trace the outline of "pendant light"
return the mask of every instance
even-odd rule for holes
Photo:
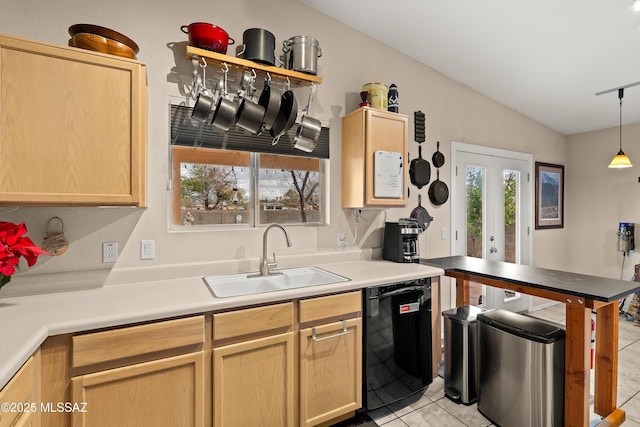
[[[633,166],[628,156],[623,152],[622,147],[622,99],[624,95],[624,88],[618,88],[618,94],[620,105],[620,122],[619,139],[620,137],[619,146],[619,151],[608,166],[610,168],[627,168]]]

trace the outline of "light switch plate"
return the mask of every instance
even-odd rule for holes
[[[143,260],[147,260],[154,259],[155,257],[155,241],[153,240],[141,240],[140,249],[140,259]]]

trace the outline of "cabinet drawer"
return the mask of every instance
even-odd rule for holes
[[[32,355],[22,367],[14,376],[0,393],[0,403],[16,404],[16,408],[8,408],[8,411],[0,411],[0,427],[12,427],[21,414],[26,419],[30,414],[22,414],[21,409],[31,403],[39,404],[37,395],[36,384],[38,380],[37,362]],[[38,405],[34,412],[40,409]],[[32,409],[27,406],[27,410]]]
[[[299,309],[300,315],[300,323],[305,323],[342,316],[352,313],[357,313],[361,312],[361,291],[347,293],[303,300],[301,300]]]
[[[218,340],[280,329],[292,328],[293,324],[293,303],[279,304],[216,314],[213,315],[213,339]]]
[[[161,322],[81,335],[77,335],[72,338],[72,364],[74,368],[119,359],[151,353],[191,345],[196,345],[204,343],[204,315]]]

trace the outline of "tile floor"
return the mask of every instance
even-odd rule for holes
[[[417,394],[395,403],[367,413],[378,426],[390,427],[421,426],[443,427],[480,426],[490,426],[494,425],[477,410],[477,405],[470,405],[456,404],[444,396],[442,378],[438,377],[422,394]],[[640,427],[640,327],[633,326],[632,322],[620,317],[619,332],[619,358],[618,391],[617,396],[618,406],[626,412],[626,420],[623,425],[627,427]],[[558,304],[530,314],[559,323],[564,323],[565,314],[563,304]],[[593,420],[597,416],[592,414]]]

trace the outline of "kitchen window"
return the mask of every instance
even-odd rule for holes
[[[204,148],[172,145],[171,149],[172,159],[172,226],[259,226],[273,223],[288,224],[323,224],[323,188],[322,159],[306,157]]]
[[[274,223],[286,224],[307,223],[321,223],[320,159],[266,154],[259,154],[259,171],[257,184],[259,205],[258,224],[263,225]]]

